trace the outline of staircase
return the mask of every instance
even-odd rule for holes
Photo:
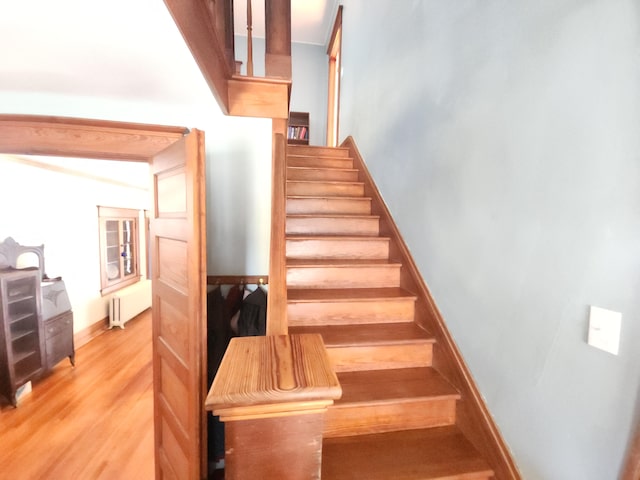
[[[343,396],[327,412],[324,431],[322,479],[483,479],[508,477],[496,474],[494,469],[459,427],[457,413],[462,400],[461,393],[433,367],[435,338],[417,323],[416,294],[401,287],[404,271],[393,239],[382,233],[380,216],[372,214],[372,200],[360,170],[355,167],[348,148],[289,146],[287,156],[286,246],[287,266],[288,324],[290,333],[321,333],[343,390]]]

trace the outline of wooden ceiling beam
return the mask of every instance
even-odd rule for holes
[[[184,127],[164,126],[134,123],[64,117],[28,115],[0,115],[0,153],[61,156],[72,157],[127,160],[144,162],[182,137],[189,130]]]

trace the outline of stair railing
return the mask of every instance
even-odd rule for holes
[[[164,0],[222,110],[226,115],[273,118],[273,143],[272,222],[270,268],[270,288],[267,330],[268,334],[287,334],[284,238],[284,219],[286,137],[291,81],[291,0],[265,0],[265,79],[236,74],[237,68],[234,51],[234,29],[233,0]],[[248,36],[253,40],[253,11],[251,0],[247,0]],[[252,40],[248,52],[252,64]],[[251,65],[248,73],[253,74]]]
[[[265,78],[278,78],[291,79],[291,36],[290,31],[291,15],[290,0],[265,0],[265,30]],[[246,5],[247,58],[246,77],[254,77],[253,52],[253,41],[254,33],[252,0],[247,0]]]
[[[249,69],[249,75],[240,75],[235,58],[233,0],[164,0],[166,5],[224,114],[235,116],[244,116],[264,118],[288,118],[291,78],[291,0],[265,0],[265,75],[262,79],[254,76],[253,65]],[[251,64],[253,64],[253,23],[254,11],[249,0],[247,4],[250,20],[249,24],[251,40],[248,44],[251,51]]]

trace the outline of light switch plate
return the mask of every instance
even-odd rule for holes
[[[621,313],[594,306],[590,306],[590,310],[588,340],[588,344],[618,356],[620,338],[621,324]]]

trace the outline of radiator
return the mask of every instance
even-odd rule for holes
[[[121,290],[110,298],[109,307],[109,328],[117,327],[124,328],[124,324],[143,311],[151,307],[152,296],[151,293],[151,280],[143,280],[131,286]]]

